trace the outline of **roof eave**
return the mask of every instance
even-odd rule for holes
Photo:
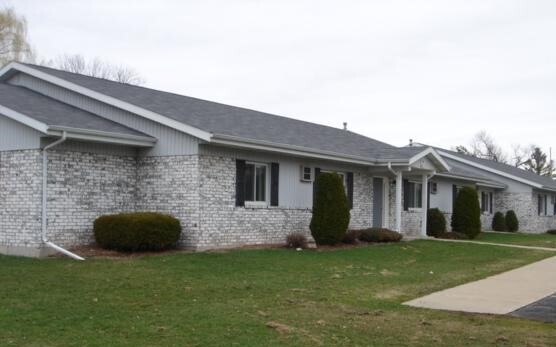
[[[449,173],[440,173],[435,176],[437,176],[461,180],[472,182],[476,183],[477,185],[495,188],[503,189],[507,188],[507,185],[489,181],[475,177],[470,176],[460,175]]]
[[[100,131],[96,131],[87,129],[82,129],[67,127],[62,127],[54,126],[48,128],[47,134],[54,136],[61,136],[63,132],[66,132],[66,136],[68,139],[72,139],[84,141],[98,142],[122,145],[138,147],[153,147],[156,143],[156,139],[150,137],[146,137],[127,134],[123,134]]]
[[[502,171],[477,163],[443,151],[439,151],[440,155],[476,168],[504,177],[526,184],[536,188],[542,188],[544,184],[537,183],[530,180],[519,177],[506,172]]]
[[[170,127],[187,134],[205,141],[209,141],[211,137],[210,132],[188,125],[168,117],[121,100],[92,90],[47,73],[17,62],[11,62],[0,70],[0,80],[4,80],[12,76],[14,70],[30,75],[37,78],[86,96],[96,100],[135,114],[153,121]]]
[[[324,159],[355,164],[376,166],[376,162],[373,158],[368,158],[329,151],[317,150],[310,148],[299,146],[283,144],[260,140],[248,139],[234,136],[219,134],[213,134],[209,143],[211,144],[228,146],[249,149],[254,149],[284,154],[320,159]]]

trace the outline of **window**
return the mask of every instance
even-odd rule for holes
[[[480,200],[481,206],[481,212],[486,213],[492,213],[493,193],[491,192],[487,192],[481,191],[481,202]]]
[[[538,194],[538,214],[539,216],[543,215],[547,215],[547,195],[542,194]]]
[[[268,168],[267,164],[253,163],[247,162],[245,165],[245,201],[248,202],[263,203],[267,201],[267,176]]]
[[[422,183],[413,182],[409,182],[409,195],[410,197],[408,207],[411,208],[422,208]]]
[[[435,182],[430,182],[430,194],[437,194],[437,183]]]
[[[300,169],[301,175],[301,181],[306,182],[311,182],[312,180],[312,168],[310,167],[305,166],[301,166],[301,171]]]

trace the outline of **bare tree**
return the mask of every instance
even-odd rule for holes
[[[511,158],[512,164],[516,167],[520,168],[524,168],[524,167],[526,163],[529,159],[531,154],[534,150],[535,146],[531,145],[527,146],[523,146],[518,144],[519,145],[513,145],[512,148],[512,153]]]
[[[500,146],[496,144],[493,138],[484,131],[481,131],[475,135],[472,141],[471,147],[476,157],[492,160],[498,162],[507,163],[507,160],[503,150]]]
[[[470,144],[470,147],[468,148],[462,145],[455,147],[456,151],[463,154],[474,156],[474,157],[492,160],[498,162],[506,163],[508,162],[505,154],[502,148],[495,142],[493,138],[484,131],[481,131],[474,136]]]
[[[122,83],[137,85],[141,85],[145,83],[144,79],[134,69],[124,66],[111,64],[96,58],[88,61],[81,55],[76,54],[72,55],[66,55],[60,56],[53,60],[43,62],[42,64],[48,66],[62,70],[110,80]]]
[[[13,60],[31,62],[34,60],[34,56],[33,51],[28,41],[27,34],[27,23],[25,17],[17,15],[13,8],[0,9],[0,67]]]

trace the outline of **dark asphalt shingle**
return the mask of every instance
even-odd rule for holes
[[[110,133],[148,137],[148,135],[94,114],[71,106],[25,88],[4,83],[0,83],[0,105],[27,116],[45,124],[49,126],[56,126],[101,131]]]
[[[34,65],[27,64],[31,67],[78,85],[142,108],[165,116],[180,122],[217,135],[235,136],[241,138],[302,147],[373,159],[408,159],[423,149],[413,148],[399,148],[349,131],[252,110],[151,89],[82,75]]]
[[[550,178],[545,176],[541,176],[529,171],[518,168],[514,166],[486,159],[477,158],[475,157],[440,148],[435,148],[440,152],[444,152],[458,157],[464,159],[471,161],[475,163],[483,165],[493,169],[507,173],[520,178],[528,180],[552,189],[556,189],[556,181]]]

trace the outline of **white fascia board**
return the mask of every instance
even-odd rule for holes
[[[465,176],[451,174],[449,173],[441,173],[436,175],[436,176],[460,180],[472,182],[476,183],[476,185],[480,186],[496,188],[504,189],[507,188],[507,185],[494,182],[490,182],[477,178]]]
[[[428,156],[432,156],[440,165],[443,170],[448,171],[451,169],[447,162],[442,158],[434,148],[430,147],[427,148],[427,149],[417,154],[409,159],[409,161],[410,165],[414,163],[420,159],[425,157]]]
[[[4,106],[0,105],[0,115],[3,115],[18,122],[34,129],[42,133],[47,134],[48,127],[46,124],[8,108]]]
[[[526,184],[530,185],[537,188],[542,188],[544,185],[525,179],[521,178],[517,176],[495,169],[489,167],[457,156],[441,151],[439,151],[440,155],[444,156],[446,157],[477,168],[496,174],[503,177],[509,178],[516,181]]]
[[[12,69],[19,71],[48,82],[86,96],[96,100],[124,110],[135,114],[198,138],[208,142],[212,135],[208,132],[202,130],[185,124],[159,114],[137,106],[92,90],[67,81],[49,74],[16,62],[12,62],[0,70],[0,77]]]
[[[121,137],[117,135],[97,134],[90,132],[87,133],[78,131],[57,129],[49,129],[48,135],[57,136],[62,136],[63,132],[66,132],[66,138],[71,139],[84,141],[91,142],[98,142],[130,146],[141,147],[152,147],[154,144],[154,142],[147,140],[136,139]]]
[[[323,151],[313,151],[304,147],[283,145],[282,144],[266,143],[263,141],[251,141],[230,139],[231,137],[219,135],[215,135],[210,142],[210,144],[214,144],[240,148],[260,150],[264,151],[303,157],[328,160],[353,164],[369,166],[375,166],[374,162],[365,158],[345,155],[338,153]]]

